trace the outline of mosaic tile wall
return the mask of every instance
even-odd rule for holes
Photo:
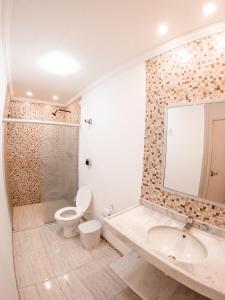
[[[63,128],[59,126],[35,125],[31,124],[27,125],[11,123],[8,123],[5,129],[5,149],[7,188],[9,197],[14,206],[18,206],[37,203],[42,201],[44,183],[48,177],[48,182],[51,182],[52,186],[56,182],[53,177],[62,172],[62,164],[66,165],[62,155],[69,156],[69,144],[67,145],[65,141],[68,135],[67,131],[73,130],[67,127]],[[57,109],[57,107],[44,104],[28,103],[17,101],[11,101],[7,104],[8,118],[14,118],[35,119],[80,123],[80,106],[79,102],[74,102],[65,109],[71,110],[71,114],[62,112],[58,113],[56,117],[51,114]],[[76,148],[74,148],[73,158],[75,159],[74,165],[76,169],[74,172],[78,173],[77,161],[78,159],[78,131],[76,128],[73,136],[73,142],[76,143]],[[55,154],[59,155],[57,163]],[[51,167],[47,174],[46,170],[50,167]],[[46,164],[46,158],[48,158],[48,164]],[[58,168],[56,173],[56,166]]]
[[[146,73],[147,77],[146,82],[147,99],[146,106],[146,118],[144,158],[144,166],[142,184],[142,198],[153,202],[181,213],[190,215],[195,218],[208,223],[225,228],[225,210],[215,205],[203,203],[194,199],[185,198],[162,190],[162,167],[164,136],[164,114],[166,106],[177,103],[188,103],[210,101],[221,99],[225,100],[225,32],[209,36],[190,42],[183,46],[163,53],[146,61]]]

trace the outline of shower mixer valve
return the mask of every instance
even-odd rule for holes
[[[92,119],[85,119],[85,123],[90,124],[88,125],[92,125]]]
[[[85,164],[89,167],[91,167],[92,163],[91,159],[89,158],[88,157],[85,161]]]

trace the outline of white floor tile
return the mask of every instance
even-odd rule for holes
[[[24,288],[20,289],[20,294],[21,300],[67,300],[64,295],[56,279],[53,279],[48,281],[34,285]]]
[[[93,261],[89,264],[87,264],[76,270],[70,273],[70,274],[75,282],[78,278],[89,291],[94,298],[98,300],[104,300],[111,299],[115,296],[122,292],[126,287],[126,285],[113,273],[109,267],[104,266],[96,261]]]
[[[48,226],[42,227],[40,231],[41,238],[47,254],[55,275],[61,275],[79,267],[87,263],[93,259],[90,253],[82,247],[81,242],[80,244],[79,236],[71,239],[67,239],[63,238],[58,228],[57,224],[53,224]]]
[[[16,274],[19,287],[23,287],[38,283],[39,282],[47,280],[54,276],[54,274],[46,254],[42,244],[38,229],[32,229],[30,230],[16,232],[13,234],[14,254]]]
[[[64,294],[65,294],[67,300],[73,300],[77,299],[82,300],[95,300],[95,299],[90,292],[81,281],[77,275],[76,271],[65,274],[57,278],[58,281]]]

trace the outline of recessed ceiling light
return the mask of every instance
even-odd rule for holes
[[[26,95],[30,97],[34,95],[33,94],[31,91],[27,91],[26,94]]]
[[[53,98],[53,100],[59,100],[59,97],[55,95],[51,98]]]
[[[215,3],[211,2],[208,3],[203,6],[203,12],[205,16],[208,16],[213,14],[213,12],[214,14],[216,10],[216,6]]]
[[[59,75],[67,75],[75,73],[80,69],[80,65],[76,62],[72,56],[63,52],[57,51],[53,51],[48,53],[47,53],[40,58],[39,60],[39,64],[41,68],[50,73],[56,74]]]
[[[162,24],[158,26],[157,30],[158,34],[162,36],[166,34],[168,31],[168,26],[166,24]]]

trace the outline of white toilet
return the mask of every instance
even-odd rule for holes
[[[81,219],[84,214],[88,209],[91,203],[92,194],[91,189],[87,186],[84,186],[80,187],[74,200],[75,203],[76,201],[76,206],[66,207],[58,210],[55,214],[55,219],[58,224],[63,228],[63,233],[65,238],[70,238],[76,235],[76,231]]]

